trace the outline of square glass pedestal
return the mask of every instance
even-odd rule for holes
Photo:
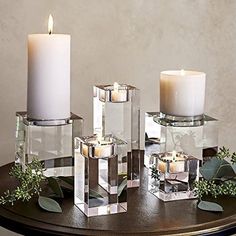
[[[94,87],[94,93],[93,106],[94,112],[93,116],[94,122],[94,133],[102,136],[106,135],[111,134],[122,140],[126,141],[128,146],[128,187],[138,187],[140,183],[139,179],[140,171],[140,105],[139,90],[132,86],[123,84],[119,86],[116,82],[114,85],[99,85]]]
[[[127,143],[110,135],[98,139],[96,135],[88,137],[75,138],[75,161],[74,204],[88,217],[92,216],[112,214],[126,212],[127,210]]]
[[[169,152],[154,154],[150,155],[154,164],[149,168],[149,177],[148,190],[160,199],[164,201],[170,201],[186,199],[190,199],[197,198],[193,191],[194,187],[193,185],[195,181],[198,181],[199,177],[199,160],[196,158],[180,152],[176,152]]]
[[[83,126],[83,119],[75,114],[71,113],[71,117],[69,119],[59,120],[45,120],[41,121],[28,119],[26,112],[16,112],[16,131],[15,154],[15,162],[19,164],[24,168],[26,168],[27,164],[31,162],[33,158],[39,159],[43,164],[45,168],[44,174],[47,176],[73,176],[73,172],[74,160],[73,155],[74,141],[73,143],[74,137],[82,136]]]
[[[206,115],[204,115],[202,120],[195,121],[191,122],[170,121],[162,117],[159,112],[147,112],[145,115],[145,166],[149,166],[152,161],[151,157],[152,153],[170,152],[174,150],[178,152],[183,152],[193,156],[204,162],[210,158],[216,155],[218,148],[218,130],[219,122],[215,119]]]

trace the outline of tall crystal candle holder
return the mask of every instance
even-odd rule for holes
[[[74,197],[74,204],[88,217],[92,216],[103,215],[126,212],[127,210],[127,143],[110,135],[102,137],[97,137],[96,135],[88,137],[75,138],[75,166]]]
[[[44,174],[47,176],[73,176],[74,161],[73,154],[74,144],[73,139],[78,136],[82,136],[83,126],[83,119],[75,114],[71,113],[71,117],[69,119],[51,120],[34,120],[27,118],[27,112],[16,112],[16,131],[15,154],[15,163],[22,165],[23,169],[27,167],[27,164],[31,162],[35,158],[39,159],[43,164],[45,169]]]
[[[132,86],[123,84],[121,85],[114,83],[114,85],[100,85],[94,87],[94,98],[93,102],[94,106],[94,133],[99,135],[103,135],[112,134],[121,139],[126,141],[128,145],[128,187],[139,187],[140,163],[140,151],[139,153],[140,145],[140,105],[139,90]]]
[[[153,166],[150,167],[149,172],[149,179],[148,190],[160,199],[164,201],[169,201],[187,199],[191,199],[196,198],[196,194],[194,192],[194,182],[199,180],[199,160],[196,158],[180,152],[178,154],[174,151],[164,153],[152,154],[152,157],[154,160]]]

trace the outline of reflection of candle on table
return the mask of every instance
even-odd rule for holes
[[[127,92],[129,92],[125,89],[120,89],[119,90],[120,86],[116,81],[113,86],[113,90],[111,92],[111,101],[114,102],[122,102],[127,101]]]
[[[201,116],[204,112],[205,90],[205,83],[206,77],[205,73],[193,71],[186,71],[182,70],[180,71],[165,71],[161,72],[160,83],[160,111],[165,114],[175,116]]]
[[[56,34],[52,34],[53,22],[51,15],[49,18],[48,34],[32,34],[28,36],[28,86],[27,109],[28,117],[33,119],[40,120],[63,119],[70,117],[70,35]]]

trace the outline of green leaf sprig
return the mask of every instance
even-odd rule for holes
[[[5,204],[9,203],[13,205],[15,201],[20,200],[25,201],[29,201],[33,195],[39,195],[42,190],[40,186],[41,182],[45,180],[45,176],[43,174],[43,167],[41,163],[37,159],[33,159],[31,163],[27,166],[27,168],[23,171],[21,166],[20,165],[16,165],[10,170],[9,175],[16,178],[19,182],[19,186],[17,186],[15,190],[11,191],[8,190],[4,192],[3,196],[0,197],[0,204]]]
[[[236,196],[236,184],[232,182],[228,181],[220,184],[217,184],[214,180],[210,181],[204,180],[200,180],[200,181],[195,183],[196,191],[197,194],[199,199],[201,200],[204,196],[212,196],[215,198],[217,198],[219,196],[224,196],[222,195],[229,196]]]
[[[159,172],[155,166],[156,165],[154,165],[150,167],[151,173],[151,178],[152,178],[157,181],[158,180],[160,179],[160,175]]]
[[[14,205],[15,202],[19,200],[24,201],[22,202],[29,201],[34,195],[38,195],[38,203],[41,208],[45,210],[50,212],[61,213],[62,211],[60,206],[54,199],[44,196],[40,196],[42,189],[41,187],[43,183],[47,184],[53,193],[52,196],[58,198],[64,198],[64,194],[62,189],[66,189],[66,192],[70,192],[73,191],[73,181],[68,177],[48,177],[44,176],[44,168],[41,162],[37,158],[33,158],[32,162],[28,164],[24,170],[21,165],[14,165],[11,169],[9,173],[10,176],[14,177],[18,180],[19,184],[13,191],[8,190],[3,193],[3,196],[0,196],[0,205],[9,204]]]
[[[228,148],[222,147],[219,151],[216,156],[212,158],[208,161],[200,168],[200,172],[202,175],[203,179],[198,182],[195,182],[195,191],[200,201],[198,204],[198,208],[209,211],[223,211],[223,208],[218,204],[210,202],[203,201],[202,198],[206,196],[211,196],[215,198],[219,196],[236,196],[236,154],[234,151],[231,155]]]

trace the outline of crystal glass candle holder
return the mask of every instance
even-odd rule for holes
[[[164,152],[168,152],[174,150],[179,152],[183,152],[196,157],[203,162],[212,157],[216,155],[218,148],[218,132],[219,124],[218,120],[206,115],[204,115],[202,120],[197,123],[196,120],[194,123],[184,122],[174,122],[166,119],[158,112],[147,112],[145,115],[145,165],[148,167],[152,162],[151,158],[152,153]]]
[[[74,202],[77,207],[88,217],[92,216],[103,215],[126,212],[127,210],[127,143],[111,135],[100,137],[95,136],[75,138],[75,161]]]
[[[27,112],[16,112],[16,131],[15,154],[15,162],[19,164],[24,168],[26,168],[27,164],[31,162],[33,158],[39,159],[43,164],[45,168],[44,174],[47,176],[73,176],[73,171],[74,161],[73,154],[74,144],[73,140],[75,136],[82,136],[83,126],[83,119],[75,114],[71,113],[71,117],[69,119],[57,120],[33,120],[27,118]]]
[[[94,106],[94,133],[99,135],[103,135],[112,134],[117,137],[127,142],[128,148],[128,187],[139,187],[140,159],[140,151],[139,153],[140,145],[140,107],[139,90],[132,86],[123,84],[119,86],[116,82],[114,85],[100,85],[94,87],[94,98],[93,102]]]
[[[168,201],[197,198],[193,191],[194,188],[193,185],[195,181],[198,181],[199,177],[199,160],[192,156],[187,155],[183,153],[177,153],[174,151],[170,152],[155,154],[151,155],[154,160],[154,165],[150,168],[149,179],[149,183],[148,187],[150,192],[152,193],[160,199],[164,201]]]

